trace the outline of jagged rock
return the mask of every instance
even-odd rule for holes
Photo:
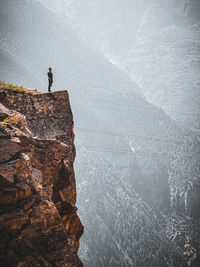
[[[51,185],[49,186],[47,186],[39,188],[39,194],[41,197],[42,198],[49,201],[52,201],[53,191],[53,189]]]
[[[29,211],[31,207],[35,202],[37,197],[34,195],[31,196],[31,197],[27,199],[23,202],[21,204],[22,209],[26,211]]]
[[[32,171],[32,179],[34,183],[38,185],[41,184],[42,184],[43,180],[42,173],[39,169],[33,168]]]
[[[10,212],[7,214],[0,215],[0,226],[5,228],[12,229],[20,229],[28,220],[28,215],[22,212],[24,211],[21,210],[18,210]]]
[[[41,138],[50,139],[55,138],[66,142],[73,138],[73,123],[72,114],[67,91],[61,91],[59,92],[55,92],[52,94],[47,93],[41,94],[21,94],[13,93],[13,97],[9,97],[5,94],[0,102],[8,108],[17,111],[26,116],[28,127],[35,136],[39,136]]]
[[[2,138],[6,138],[10,136],[10,135],[4,128],[0,126],[0,137],[2,141]]]
[[[16,171],[15,166],[13,163],[12,165],[6,164],[0,164],[0,185],[3,186],[8,186],[13,183],[14,183],[14,175],[16,175]]]
[[[28,154],[22,153],[21,154],[20,159],[16,162],[15,167],[15,168],[17,172],[17,177],[18,181],[23,183],[24,182],[31,184],[34,180],[32,174],[32,166],[31,161]]]
[[[4,89],[0,93],[0,136],[1,140],[0,145],[0,233],[3,241],[0,245],[0,259],[2,266],[76,266],[83,266],[77,255],[79,246],[79,239],[83,232],[83,226],[77,214],[77,210],[75,206],[76,200],[76,187],[73,167],[73,163],[75,156],[75,148],[73,142],[74,137],[73,128],[73,120],[68,95],[66,91],[45,94],[32,92],[23,93],[17,92],[8,92]]]
[[[30,195],[31,197],[31,190],[29,186],[25,184],[19,184],[13,187],[3,188],[0,189],[0,201],[1,205],[11,204],[15,204],[17,201],[28,198]]]
[[[0,103],[0,121],[2,121],[8,117],[8,116],[12,114],[12,112]]]
[[[4,162],[8,161],[14,157],[18,152],[20,148],[19,143],[19,139],[17,138],[13,138],[12,140],[4,139],[6,140],[1,140],[0,153],[0,162]],[[5,149],[6,146],[6,151]]]

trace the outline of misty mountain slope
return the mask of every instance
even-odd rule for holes
[[[142,1],[101,1],[97,0],[93,1],[70,1],[66,0],[66,14],[69,18],[74,26],[92,43],[104,52],[109,59],[130,75],[132,79],[138,83],[148,100],[164,109],[170,115],[183,125],[195,130],[199,129],[199,116],[200,112],[199,95],[199,88],[200,80],[199,72],[200,28],[200,2],[197,0],[180,0],[158,1],[160,0]]]
[[[164,266],[184,266],[181,256],[181,250],[178,246],[168,239],[161,225],[159,216],[151,209],[131,187],[129,183],[125,182],[126,176],[122,176],[121,171],[117,171],[115,166],[105,159],[104,155],[98,154],[95,152],[88,153],[82,149],[81,158],[85,161],[77,160],[76,165],[77,171],[82,173],[78,187],[79,202],[82,207],[79,213],[83,221],[87,222],[84,235],[81,241],[81,247],[80,256],[86,266]],[[91,164],[91,158],[98,157],[98,164],[95,165]],[[108,165],[107,171],[102,167]],[[100,177],[97,180],[93,177]]]
[[[173,158],[168,162],[164,162],[169,165],[169,170],[162,163],[163,159],[157,160],[154,158],[147,158],[139,156],[133,156],[129,166],[126,166],[131,157],[117,152],[114,156],[118,158],[117,164],[113,164],[116,160],[110,160],[112,152],[108,153],[101,151],[88,152],[84,145],[87,140],[78,134],[76,138],[78,153],[76,160],[76,174],[78,178],[78,202],[80,205],[79,213],[86,226],[85,233],[81,245],[80,256],[87,266],[119,266],[147,266],[147,262],[154,262],[150,255],[154,254],[151,248],[155,248],[158,243],[160,249],[154,263],[156,265],[159,261],[160,266],[165,266],[160,264],[161,250],[168,251],[164,244],[169,241],[164,232],[165,229],[172,243],[168,247],[173,247],[173,251],[183,249],[187,243],[193,247],[194,251],[198,251],[199,245],[199,229],[193,225],[198,225],[199,211],[199,178],[197,175],[199,164],[197,161],[182,160],[178,157]],[[163,220],[162,215],[158,216],[147,206],[150,213],[146,212],[142,203],[144,203],[140,195],[135,194],[135,190],[141,194],[145,200],[149,203],[153,200],[155,206],[159,206],[160,210],[169,209],[169,202],[171,196],[171,209],[176,211],[172,217],[168,212],[165,221],[160,223],[159,219]],[[188,144],[182,149],[187,151],[188,155],[196,154],[199,150],[197,141],[195,151],[193,146],[188,152]],[[155,225],[161,225],[164,224],[164,227],[159,228],[162,233],[162,241],[158,241],[157,230],[154,229]],[[137,224],[141,225],[141,221],[136,219],[143,215],[142,219],[145,223],[145,229],[138,228]],[[136,242],[134,229],[138,229],[140,242]],[[115,241],[110,237],[117,235],[120,247],[116,246]],[[149,239],[154,240],[150,247],[147,246]],[[180,261],[176,257],[171,256],[175,263]],[[130,260],[126,253],[131,254],[130,258],[133,262],[130,265]],[[198,217],[194,220],[191,220],[190,215]],[[166,180],[169,176],[169,188]],[[194,253],[195,257],[199,257],[198,253]],[[135,210],[135,205],[139,205],[138,209]],[[154,191],[150,190],[154,185]],[[96,233],[96,227],[100,230]],[[114,259],[110,260],[110,254]],[[186,232],[185,223],[188,227]],[[160,171],[160,177],[157,175]],[[154,215],[156,219],[154,222]]]
[[[139,96],[139,88],[129,78],[114,66],[105,60],[103,56],[97,54],[90,50],[83,43],[73,32],[72,28],[62,20],[63,24],[53,13],[45,9],[39,4],[32,1],[8,1],[2,0],[1,19],[6,17],[6,20],[1,23],[1,37],[3,49],[8,52],[16,61],[39,80],[31,79],[30,87],[39,86],[43,85],[43,80],[46,80],[46,73],[42,76],[44,71],[49,63],[55,69],[54,76],[54,82],[58,88],[65,88],[69,89],[74,114],[74,118],[77,128],[86,126],[90,129],[114,130],[119,129],[119,133],[128,134],[134,134],[140,136],[146,135],[155,137],[176,139],[178,128],[174,122]],[[131,141],[123,138],[104,137],[93,134],[89,144],[97,146],[109,146],[111,150],[118,144],[118,148],[126,148],[130,150]],[[140,139],[137,146],[140,151],[144,146],[148,152],[160,150],[165,152],[169,150],[168,146],[156,145],[152,146],[150,142],[141,146]],[[86,140],[89,134],[81,132],[82,136],[82,140]],[[26,77],[21,76],[20,81],[26,81]],[[165,185],[167,182],[167,175],[163,177]],[[12,72],[8,72],[8,76],[13,80],[12,76]],[[149,163],[145,173],[148,173],[150,164]],[[2,63],[2,71],[7,65]],[[127,105],[132,105],[128,110]],[[84,145],[89,145],[86,141]],[[141,165],[144,170],[143,162]]]
[[[184,154],[188,156],[184,160],[179,158],[174,159],[169,163],[169,167],[168,171],[169,175],[169,183],[171,190],[171,203],[173,208],[178,211],[179,214],[187,213],[191,214],[194,219],[199,218],[200,214],[200,207],[198,204],[200,201],[200,197],[199,193],[200,187],[200,178],[199,180],[200,172],[200,164],[199,160],[200,156],[200,137],[192,137],[188,135],[181,149],[182,149],[181,154]],[[173,171],[176,167],[176,173]]]
[[[171,139],[176,139],[181,136],[179,130],[175,123],[162,112],[146,102],[144,99],[139,96],[139,90],[136,84],[131,81],[125,74],[107,61],[102,55],[90,50],[75,34],[72,28],[67,23],[61,15],[60,19],[39,4],[32,1],[9,1],[1,0],[1,10],[3,22],[1,24],[1,46],[12,55],[13,59],[30,73],[32,77],[27,85],[31,87],[35,86],[39,88],[45,86],[46,72],[47,66],[52,65],[54,72],[54,82],[57,88],[67,88],[70,92],[75,121],[78,133],[80,132],[79,127],[94,129],[109,130],[115,131],[119,128],[119,133],[136,135],[137,142],[133,139],[109,137],[96,134],[92,134],[90,139],[89,145],[100,146],[104,147],[108,145],[110,149],[117,148],[122,149],[126,148],[130,150],[131,144],[133,140],[137,150],[143,150],[147,153],[156,152],[169,152],[170,148],[167,143],[159,142],[143,141],[142,137],[146,135],[160,138]],[[146,181],[151,181],[153,177],[160,176],[160,171],[155,171],[160,167],[155,166],[155,170],[149,179],[149,175],[146,175],[152,167],[149,161],[146,170],[142,161],[140,165],[145,173],[144,177]],[[85,140],[85,145],[88,145],[88,133],[81,132],[82,140]],[[27,82],[27,75],[22,75],[19,79],[20,83]],[[165,189],[167,183],[168,175],[163,175],[162,178]],[[12,71],[7,71],[7,75],[13,82]],[[2,66],[1,71],[7,67],[6,61]],[[155,190],[153,185],[151,190]],[[148,198],[152,198],[150,193]]]
[[[1,48],[0,50],[1,68],[1,74],[2,80],[6,81],[8,80],[12,83],[18,82],[18,84],[27,83],[28,85],[28,83],[36,81],[39,83],[35,74],[31,75],[26,68],[23,67],[20,62],[15,60],[15,57],[10,55],[10,54]],[[11,76],[12,74],[12,78]]]
[[[166,116],[159,110],[150,105],[142,109],[136,107],[141,102],[133,97],[128,99],[132,101],[132,106],[127,108],[125,105],[117,105],[113,104],[113,100],[110,100],[111,103],[106,103],[108,97],[104,97],[105,103],[99,103],[98,99],[89,102],[80,101],[79,110],[74,114],[75,122],[75,131],[76,135],[89,150],[106,150],[110,151],[104,153],[109,159],[117,165],[123,165],[130,169],[130,173],[127,173],[127,179],[130,180],[130,185],[138,191],[143,196],[146,201],[157,209],[161,208],[165,210],[169,206],[169,202],[168,167],[168,160],[172,155],[179,158],[179,138],[184,138],[184,135],[172,120]],[[138,167],[143,175],[135,175],[135,166],[136,158]],[[79,145],[77,141],[77,148],[79,153]],[[78,177],[83,174],[77,172]],[[176,173],[176,167],[172,170]],[[81,155],[77,153],[78,159]],[[86,112],[84,107],[88,107]],[[125,100],[125,97],[119,101]]]
[[[101,1],[65,1],[65,12],[78,34],[103,51],[109,59],[131,75],[133,80],[136,80],[149,100],[164,109],[180,123],[198,132],[199,124],[199,42],[199,18],[198,14],[199,6],[199,1]],[[163,151],[178,155],[166,161],[167,170],[154,162],[144,157],[138,159],[141,164],[140,175],[134,173],[135,161],[130,169],[130,177],[134,184],[134,188],[144,196],[148,195],[153,199],[152,193],[158,198],[159,194],[167,196],[161,200],[165,202],[169,197],[169,190],[165,182],[165,174],[169,179],[171,202],[172,207],[178,212],[187,213],[198,216],[199,201],[197,195],[200,182],[200,175],[198,159],[198,153],[193,153],[194,147],[198,150],[199,137],[195,138],[193,133],[189,132],[184,138],[178,133],[179,145],[167,143],[167,150],[164,149],[165,145],[152,141],[149,146],[147,141],[135,140],[128,140],[129,146],[144,148],[147,152],[150,145],[150,151]],[[153,125],[152,120],[147,117],[140,118],[140,110],[144,114],[144,109],[138,110],[137,105],[133,105],[133,110],[130,111],[132,118],[126,120],[129,127],[135,116],[137,127],[133,127],[132,133],[138,133],[142,123],[144,123],[144,132],[148,132],[150,128],[146,127],[149,122]],[[158,189],[153,192],[148,191],[154,183]],[[162,190],[157,184],[165,184]],[[112,106],[116,113],[118,107]],[[163,120],[164,127],[169,127]],[[155,174],[154,169],[160,170]],[[121,110],[124,106],[118,106]],[[167,135],[171,137],[166,129]],[[122,129],[126,127],[121,125]]]
[[[77,153],[76,178],[78,182],[78,206],[85,228],[84,243],[81,250],[86,266],[99,266],[116,263],[120,266],[125,266],[131,262],[143,264],[150,260],[154,263],[162,261],[164,256],[168,259],[177,263],[176,255],[166,249],[166,241],[179,257],[178,247],[172,236],[173,243],[162,233],[164,241],[160,236],[164,229],[159,221],[159,217],[153,210],[167,212],[170,204],[170,191],[182,184],[178,179],[169,186],[169,173],[168,158],[178,161],[182,145],[178,143],[183,141],[185,134],[176,123],[161,110],[150,104],[143,98],[137,85],[120,69],[108,62],[102,54],[96,48],[92,49],[81,33],[63,17],[63,13],[58,10],[57,15],[40,5],[35,1],[9,1],[1,0],[1,14],[0,18],[1,26],[1,49],[6,52],[19,67],[14,68],[9,72],[10,63],[0,61],[0,79],[7,79],[31,87],[46,88],[46,72],[48,67],[52,66],[54,74],[54,89],[69,89],[70,99],[74,116]],[[177,167],[175,163],[170,170],[170,177],[177,177]],[[135,234],[131,240],[131,234],[138,226],[141,239],[136,240]],[[19,68],[22,72],[24,68],[32,76],[29,82],[26,72],[22,77],[18,72]],[[144,244],[153,240],[152,248]],[[146,227],[140,227],[141,221],[145,222]],[[46,1],[49,5],[55,1]],[[133,216],[139,217],[138,222]],[[197,173],[193,172],[193,179]],[[119,209],[119,216],[115,207]],[[6,78],[1,76],[6,73]],[[96,153],[90,153],[92,149]],[[190,182],[189,176],[186,182]]]
[[[1,10],[0,23],[1,41],[0,46],[15,59],[15,61],[30,73],[39,80],[32,79],[28,84],[24,84],[24,86],[35,87],[39,88],[43,87],[45,89],[47,80],[46,73],[49,66],[52,66],[54,73],[54,81],[58,89],[70,88],[78,96],[79,92],[86,93],[87,88],[93,86],[89,84],[113,88],[116,92],[124,86],[127,90],[132,90],[139,93],[137,86],[122,72],[107,61],[100,53],[98,54],[87,47],[73,31],[64,18],[59,20],[52,12],[47,10],[35,1],[12,1],[1,0]],[[12,76],[12,72],[8,72],[6,79],[13,80]],[[2,62],[1,71],[6,67],[6,62]],[[19,77],[19,81],[27,78],[25,77]],[[1,74],[0,78],[5,79]]]

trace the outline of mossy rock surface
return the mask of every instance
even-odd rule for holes
[[[13,85],[13,84],[1,81],[0,82],[0,91],[4,91],[2,90],[12,92],[24,93],[27,93],[27,89],[22,86]]]

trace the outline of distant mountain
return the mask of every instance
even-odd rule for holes
[[[87,46],[76,34],[65,18],[58,18],[52,11],[48,10],[36,1],[20,1],[10,0],[12,1],[1,0],[0,26],[1,38],[0,48],[7,54],[9,58],[13,60],[29,73],[32,78],[29,83],[25,73],[23,77],[15,76],[19,79],[13,80],[12,69],[8,65],[7,60],[2,58],[1,62],[0,79],[5,79],[18,83],[24,80],[26,84],[23,86],[33,86],[45,90],[47,86],[47,80],[46,73],[49,66],[52,66],[54,73],[55,87],[58,89],[68,88],[77,95],[81,93],[85,94],[87,89],[94,86],[105,87],[110,87],[118,93],[123,86],[127,91],[131,89],[135,92],[139,92],[137,85],[132,82],[128,76],[108,62],[101,53],[98,53]],[[1,75],[7,73],[6,77]],[[4,68],[7,68],[5,73]]]
[[[101,53],[91,49],[88,44],[79,38],[74,32],[67,19],[56,15],[42,6],[38,2],[30,1],[11,1],[1,0],[1,47],[6,53],[2,53],[3,60],[1,60],[0,79],[11,81],[30,87],[35,87],[45,89],[47,81],[46,72],[48,67],[52,66],[54,74],[54,88],[59,89],[68,89],[71,96],[71,100],[73,109],[76,131],[84,145],[107,147],[111,149],[127,149],[131,152],[130,146],[134,146],[137,151],[145,151],[145,153],[168,152],[170,148],[167,143],[152,141],[152,138],[146,142],[145,136],[168,139],[176,140],[181,133],[176,124],[161,111],[148,103],[141,95],[139,88],[129,77],[116,67],[107,61]],[[153,181],[155,176],[162,176],[163,186],[166,187],[167,183],[167,171],[163,176],[157,169],[156,164],[163,165],[162,160],[154,165],[147,163],[145,171],[143,164],[143,160],[141,160],[140,165],[143,169],[145,181]],[[104,135],[92,132],[88,133],[87,128],[92,129],[108,130],[114,132],[119,132],[119,134],[137,136],[129,138]],[[110,158],[118,163],[121,161],[125,162],[128,158],[123,155],[116,157],[109,153]],[[151,179],[149,176],[149,168],[154,170],[151,173]],[[146,194],[146,197],[151,199],[151,194]],[[154,187],[150,190],[154,191]]]
[[[162,0],[138,1],[123,0],[115,1],[109,0],[79,1],[71,1],[66,0],[66,14],[77,29],[96,46],[100,48],[109,59],[130,75],[132,79],[140,85],[142,91],[149,101],[162,108],[177,121],[186,127],[199,131],[199,116],[200,112],[199,91],[200,78],[199,74],[200,26],[200,1],[196,0],[172,0],[166,1]]]
[[[185,159],[191,151],[187,149],[193,141],[187,141],[183,152],[182,146],[187,134],[168,116],[160,108],[148,103],[136,83],[131,80],[128,75],[107,60],[102,52],[90,42],[90,38],[78,30],[74,23],[75,14],[68,14],[71,19],[65,17],[60,6],[55,5],[55,1],[43,1],[43,6],[37,1],[26,0],[15,1],[0,0],[1,5],[0,14],[1,51],[0,72],[0,80],[6,80],[29,87],[36,87],[45,91],[47,86],[47,80],[46,73],[49,66],[53,67],[54,77],[54,83],[53,90],[68,89],[74,116],[77,153],[76,178],[78,182],[78,202],[79,212],[86,230],[80,250],[82,260],[89,266],[128,266],[129,262],[145,264],[150,260],[156,264],[171,262],[175,265],[181,261],[181,254],[188,239],[184,236],[181,244],[174,242],[175,232],[169,235],[165,232],[166,226],[172,222],[170,210],[173,203],[177,210],[176,202],[181,193],[180,204],[185,208],[182,193],[188,192],[189,199],[195,190],[195,182],[190,189],[178,190],[182,185],[182,179],[188,184],[198,175],[198,161],[193,157],[189,160]],[[187,176],[191,173],[191,178],[177,179],[177,168],[185,163],[189,165]],[[188,215],[198,201],[194,200],[188,208]],[[104,13],[103,1],[95,8]],[[138,229],[141,240],[137,240],[137,233],[132,235],[134,228]],[[64,4],[67,12],[72,1]],[[144,245],[150,240],[154,240],[150,246]],[[95,5],[95,1],[84,2],[87,8],[86,3]],[[172,198],[173,190],[179,192]],[[162,212],[168,217],[165,221]],[[89,23],[95,27],[92,19]],[[144,221],[145,226],[138,227]],[[81,6],[83,2],[75,1]],[[166,249],[166,243],[171,249]]]
[[[83,221],[87,222],[85,229],[85,233],[81,240],[81,245],[80,256],[86,266],[90,267],[95,266],[100,266],[105,267],[110,266],[114,267],[131,266],[146,266],[150,267],[156,266],[160,267],[171,266],[185,266],[183,259],[183,252],[182,248],[167,237],[165,229],[162,225],[163,217],[156,214],[142,199],[133,189],[130,181],[127,181],[127,172],[122,175],[121,168],[117,169],[114,165],[97,152],[89,152],[82,150],[79,159],[76,163],[76,170],[82,174],[78,185],[78,203],[81,207],[79,214]],[[98,158],[97,165],[90,161],[92,158]]]

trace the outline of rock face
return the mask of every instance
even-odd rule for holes
[[[83,226],[76,212],[76,187],[73,166],[75,154],[73,127],[73,119],[67,91],[63,91],[51,93],[20,92],[1,90],[0,93],[0,233],[1,237],[0,248],[0,258],[1,266],[83,266],[77,255],[79,244],[79,239],[83,232]]]

